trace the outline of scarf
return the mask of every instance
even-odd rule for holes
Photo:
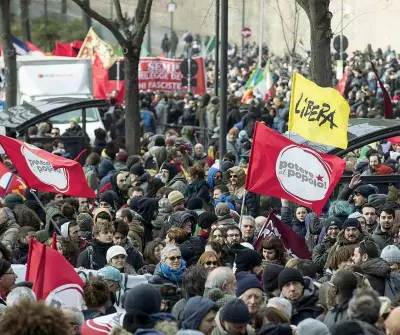
[[[187,185],[186,192],[186,196],[189,196],[198,193],[201,187],[205,185],[207,188],[208,190],[208,185],[205,179],[203,178],[198,178],[192,183]]]
[[[183,278],[183,276],[186,270],[186,263],[183,259],[181,262],[181,266],[178,270],[170,268],[169,266],[165,264],[161,264],[161,270],[162,272],[164,277],[174,282],[180,282]]]

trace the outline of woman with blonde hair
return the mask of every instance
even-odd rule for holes
[[[203,267],[209,272],[210,272],[221,265],[220,260],[216,252],[212,251],[205,251],[200,257],[198,263],[199,265]]]

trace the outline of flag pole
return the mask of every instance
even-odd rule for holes
[[[47,217],[48,217],[58,233],[59,233],[60,237],[62,235],[60,229],[56,224],[52,218],[47,212],[45,208],[40,200],[37,196],[36,194],[36,190],[32,189],[30,189],[30,192],[38,203],[45,213]]]
[[[246,189],[245,191],[242,202],[241,211],[240,215],[239,228],[241,228],[242,221],[244,208],[245,204],[245,198],[247,193]]]

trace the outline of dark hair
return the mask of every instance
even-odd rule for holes
[[[214,190],[220,190],[222,194],[226,194],[229,193],[229,189],[226,185],[222,184],[218,185],[217,184],[214,188]]]
[[[312,279],[316,279],[318,270],[316,265],[311,260],[305,259],[301,259],[297,264],[297,268],[303,277],[306,276]]]
[[[391,206],[386,204],[382,207],[381,212],[381,213],[384,212],[388,214],[393,216],[394,219],[395,217],[395,209]]]
[[[117,233],[119,233],[125,237],[127,237],[129,232],[129,226],[127,222],[126,222],[121,219],[117,219],[113,222],[114,230],[114,234]]]
[[[183,277],[182,285],[183,289],[183,297],[186,299],[196,296],[204,296],[205,285],[207,278],[208,273],[206,269],[199,265],[193,265],[188,268],[185,273]]]
[[[69,218],[70,218],[74,217],[75,213],[76,212],[74,208],[71,204],[65,203],[61,206],[61,213],[64,217]]]
[[[367,203],[364,204],[361,209],[368,208],[374,208],[375,210],[375,206],[372,204],[367,202]]]
[[[230,161],[234,163],[235,163],[236,159],[236,157],[234,153],[230,152],[229,152],[227,153],[223,156],[222,162],[223,161]]]
[[[24,226],[19,229],[19,231],[18,238],[20,239],[21,238],[25,238],[28,234],[30,232],[35,232],[35,231],[34,227],[28,226]]]
[[[194,164],[193,166],[189,167],[188,172],[187,170],[188,175],[192,176],[196,176],[200,179],[204,178],[205,176],[205,172],[203,168],[198,164]]]
[[[283,265],[285,265],[286,261],[286,249],[282,241],[279,237],[275,236],[272,236],[262,241],[261,246],[260,252],[262,255],[263,249],[271,250],[275,250],[276,255],[275,259],[281,263]]]
[[[124,208],[120,210],[120,214],[121,218],[122,218],[126,217],[129,222],[132,222],[133,218],[133,215],[131,210],[127,208]]]
[[[140,163],[141,159],[142,158],[138,155],[131,155],[129,156],[128,157],[126,163],[128,169],[130,169],[134,164],[139,163]]]
[[[78,222],[77,224],[76,220],[70,220],[69,223],[68,229],[69,229],[73,227],[79,227]]]
[[[58,147],[59,142],[60,143],[63,143],[61,140],[57,139],[52,142],[52,147]]]
[[[86,165],[98,166],[96,165],[100,164],[101,159],[100,155],[94,152],[92,153],[90,153],[86,159]]]
[[[213,241],[209,240],[206,244],[207,247],[207,245],[211,246],[211,247],[217,254],[221,255],[223,251],[222,245],[218,242],[217,241]]]
[[[161,245],[164,246],[164,243],[159,239],[157,239],[152,241],[147,244],[144,251],[143,256],[144,259],[147,264],[158,264],[159,262],[160,261],[156,259],[154,255],[154,250],[157,246]]]
[[[58,242],[60,242],[63,253],[64,258],[75,268],[77,264],[77,260],[79,253],[78,245],[75,243],[69,238],[59,238]]]
[[[133,186],[131,191],[133,192],[137,191],[135,192],[142,192],[140,193],[144,194],[144,190],[139,186]]]
[[[32,210],[25,205],[21,204],[19,204],[15,206],[14,210],[15,218],[17,223],[21,228],[25,226],[28,226],[33,227],[33,231],[38,231],[40,228],[41,221],[39,217],[36,212]]]
[[[238,230],[240,234],[240,237],[242,237],[242,235],[241,231],[239,227],[234,225],[231,225],[225,228],[226,232],[228,232],[230,230]]]
[[[95,277],[88,280],[84,286],[83,290],[83,294],[84,300],[88,309],[95,309],[104,306],[107,302],[109,298],[109,289],[108,285],[105,280],[100,277]]]
[[[378,258],[380,254],[380,253],[377,246],[373,241],[363,239],[359,244],[359,252],[362,257],[365,254],[367,254],[369,259],[374,258]]]
[[[96,138],[96,139],[101,140],[105,140],[107,136],[107,132],[103,129],[102,128],[98,128],[94,130],[94,134]]]
[[[75,212],[74,214],[78,212],[79,210],[79,202],[78,198],[74,197],[67,197],[69,198],[65,198],[64,201],[65,204],[69,204],[74,208]]]

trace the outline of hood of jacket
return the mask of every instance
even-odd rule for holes
[[[48,230],[51,222],[49,218],[54,219],[54,217],[58,216],[62,217],[62,214],[59,208],[55,206],[48,206],[46,209],[46,213],[47,213],[46,217],[46,221],[45,230]]]
[[[286,121],[288,120],[289,112],[289,108],[278,108],[277,113],[280,119],[282,119]]]
[[[214,167],[211,167],[208,172],[207,182],[210,188],[214,188],[215,186],[214,177],[216,173],[221,172],[221,170]]]
[[[144,227],[142,226],[138,223],[134,221],[129,223],[128,222],[129,230],[137,234],[141,237],[145,236],[144,235]]]
[[[185,185],[187,184],[187,180],[186,179],[182,174],[179,173],[175,175],[174,176],[170,181],[166,183],[166,187],[170,187],[169,186],[174,184],[175,182],[180,181],[184,183]]]
[[[95,223],[97,219],[97,216],[101,213],[103,212],[108,214],[110,217],[111,218],[112,218],[112,214],[110,212],[107,208],[98,208],[94,210],[93,215],[93,223]]]
[[[196,218],[195,217],[191,212],[187,211],[177,211],[179,212],[175,212],[170,216],[169,221],[170,225],[176,227],[182,228],[185,221],[189,219],[194,223],[196,222]]]
[[[236,186],[235,184],[235,188],[239,188],[243,186],[244,186],[246,178],[246,174],[244,170],[241,167],[235,166],[227,170],[227,176],[229,180],[231,174],[234,174],[238,176],[238,182]],[[231,185],[230,182],[229,185]]]
[[[110,173],[110,172],[115,171],[114,165],[113,164],[111,160],[109,159],[104,158],[100,163],[98,170],[99,176],[101,178],[102,178]]]
[[[144,197],[140,197],[138,201],[138,214],[141,215],[146,224],[150,224],[152,220],[156,218],[158,211],[158,199]]]
[[[201,323],[204,318],[211,309],[217,305],[214,302],[207,298],[205,298],[198,296],[196,296],[189,299],[186,304],[184,310],[184,318],[181,325],[181,329],[186,329],[197,330]]]
[[[361,264],[361,270],[362,268],[364,274],[373,276],[381,278],[385,278],[389,275],[391,271],[390,266],[386,261],[381,258],[371,258],[373,259],[369,259]]]

